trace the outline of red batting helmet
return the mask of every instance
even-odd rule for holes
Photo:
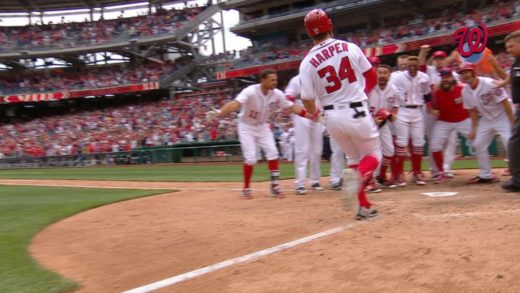
[[[376,56],[371,56],[373,57],[369,57],[368,59],[370,63],[374,66],[376,66],[380,64],[381,64],[381,62],[380,58]]]
[[[441,58],[446,58],[447,56],[447,54],[443,51],[435,51],[432,56],[434,57],[432,58],[443,57]]]
[[[474,64],[469,63],[465,63],[458,69],[458,73],[460,74],[465,71],[469,70],[472,71],[475,75],[476,69],[476,68]]]
[[[327,15],[322,9],[314,9],[307,13],[304,19],[304,23],[307,33],[311,38],[321,33],[326,32],[332,32],[333,27],[331,19]]]

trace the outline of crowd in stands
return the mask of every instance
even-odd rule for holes
[[[488,26],[501,21],[506,21],[514,19],[520,19],[520,0],[499,1],[495,4],[469,14],[462,14],[460,7],[447,8],[436,13],[419,17],[405,16],[387,20],[379,29],[366,30],[337,35],[335,37],[355,43],[362,47],[369,47],[404,42],[419,38],[452,32],[461,27],[474,25],[478,22],[482,22]],[[250,47],[239,52],[239,57],[235,58],[235,54],[220,55],[217,59],[220,63],[217,67],[217,71],[222,71],[261,65],[272,62],[286,62],[301,59],[312,45],[309,40],[301,43],[288,45],[281,42],[265,43],[260,46]],[[221,63],[227,59],[228,63]]]
[[[470,14],[463,14],[461,7],[451,7],[438,12],[423,16],[401,16],[397,18],[389,19],[379,29],[343,34],[338,37],[355,43],[363,47],[370,46],[376,46],[402,42],[405,42],[411,39],[440,34],[444,34],[455,30],[461,27],[474,26],[480,22],[489,25],[498,21],[504,21],[519,17],[520,13],[520,1],[501,1],[493,5],[474,11]]]
[[[127,63],[118,65],[112,65],[108,67],[100,67],[80,72],[73,72],[69,70],[59,69],[53,69],[48,72],[41,70],[37,70],[20,76],[10,75],[0,79],[0,95],[44,92],[86,89],[124,85],[149,82],[159,82],[161,75],[168,74],[183,65],[183,62],[177,62],[173,64],[169,63],[160,64],[154,63],[149,63],[136,66],[131,66]]]
[[[6,157],[72,155],[92,153],[126,151],[145,146],[164,146],[187,142],[203,142],[219,140],[231,140],[236,139],[236,123],[235,114],[225,118],[209,121],[205,120],[205,113],[212,107],[219,107],[233,98],[235,93],[230,89],[224,89],[219,93],[211,92],[195,97],[182,97],[117,106],[102,109],[73,111],[69,114],[63,115],[53,115],[32,119],[15,119],[8,123],[0,123],[0,158]]]
[[[206,7],[191,7],[180,10],[173,9],[169,10],[160,10],[152,15],[140,16],[128,18],[121,17],[117,19],[111,20],[88,21],[71,23],[60,23],[56,24],[52,23],[19,27],[0,27],[0,52],[7,52],[25,50],[59,49],[76,47],[84,45],[96,45],[110,42],[125,41],[131,39],[152,36],[156,36],[173,33],[181,27],[187,21],[191,20]]]

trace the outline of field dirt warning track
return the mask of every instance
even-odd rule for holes
[[[253,183],[255,200],[243,200],[239,198],[240,183],[187,183],[62,180],[0,180],[0,184],[92,187],[113,188],[176,189],[180,191],[121,202],[86,211],[49,226],[35,236],[30,246],[32,256],[44,266],[82,284],[78,292],[123,292],[225,261],[260,251],[338,227],[336,232],[255,259],[208,272],[193,278],[160,288],[159,292],[520,292],[520,232],[520,194],[502,192],[497,184],[467,186],[464,181],[474,175],[474,171],[458,171],[455,179],[440,185],[429,184],[425,187],[412,186],[368,195],[382,214],[369,221],[358,222],[353,219],[354,212],[341,209],[337,191],[310,192],[303,196],[294,195],[292,180],[283,181],[287,199],[269,198],[268,183]],[[430,197],[420,194],[428,191],[452,191],[459,194],[449,197]]]

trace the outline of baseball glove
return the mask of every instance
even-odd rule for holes
[[[375,119],[377,124],[378,124],[378,128],[380,128],[384,126],[389,119],[391,121],[393,118],[393,114],[386,109],[382,108],[384,109],[381,109],[375,113],[374,118]]]

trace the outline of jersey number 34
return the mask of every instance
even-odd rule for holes
[[[349,83],[357,81],[356,77],[351,65],[350,61],[348,57],[343,57],[340,64],[338,72],[331,64],[317,71],[320,78],[326,78],[326,80],[330,85],[326,86],[325,89],[328,94],[332,93],[340,89],[342,85],[342,81],[347,78]]]

